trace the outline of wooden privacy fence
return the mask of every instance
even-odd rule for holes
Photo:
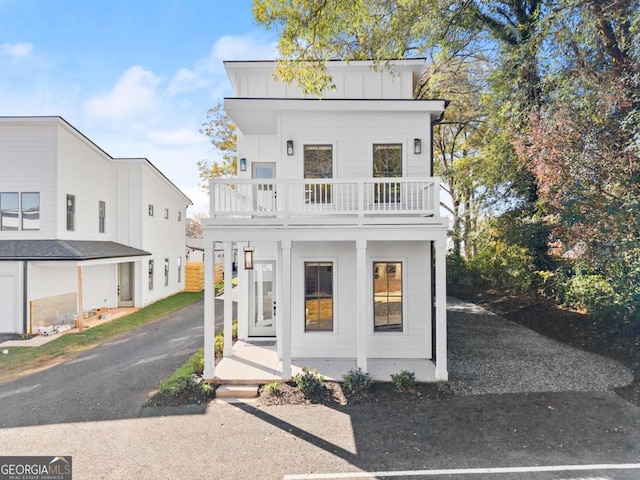
[[[204,262],[191,262],[186,264],[185,281],[185,291],[192,292],[196,292],[204,290]],[[222,281],[223,281],[223,264],[216,264],[214,272],[214,285]]]

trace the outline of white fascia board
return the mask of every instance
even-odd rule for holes
[[[276,99],[254,98],[224,98],[225,109],[241,131],[245,134],[276,134],[277,124],[276,120],[279,113],[288,112],[421,112],[430,114],[431,118],[435,119],[444,111],[446,104],[445,100],[390,100],[386,99],[378,100],[326,99],[322,100],[314,99]]]

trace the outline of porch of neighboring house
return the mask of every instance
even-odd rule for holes
[[[216,374],[213,380],[215,383],[231,385],[253,385],[266,384],[274,381],[278,382],[289,381],[288,377],[282,375],[283,363],[278,357],[275,341],[262,341],[250,342],[239,340],[232,347],[232,356],[221,358],[215,369]],[[407,370],[415,373],[417,378],[431,378],[435,380],[435,365],[431,360],[415,359],[381,359],[369,358],[368,363],[368,372],[371,378],[376,381],[391,381],[391,375]],[[356,369],[356,359],[292,358],[291,363],[291,377],[301,373],[304,367],[314,369],[328,381],[342,381],[342,375],[348,371]]]

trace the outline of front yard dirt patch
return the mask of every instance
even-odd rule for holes
[[[448,289],[448,294],[463,300],[477,304],[496,314],[548,337],[579,349],[601,355],[618,361],[634,372],[635,378],[633,384],[615,390],[624,399],[640,407],[640,325],[622,324],[617,320],[590,315],[561,308],[542,299],[529,296],[519,296],[497,291],[450,285]]]

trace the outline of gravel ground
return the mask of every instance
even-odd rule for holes
[[[466,395],[494,393],[558,392],[565,391],[605,391],[630,384],[634,377],[632,371],[615,361],[565,345],[498,316],[476,305],[449,297],[448,302],[448,341],[449,379],[455,393]]]

